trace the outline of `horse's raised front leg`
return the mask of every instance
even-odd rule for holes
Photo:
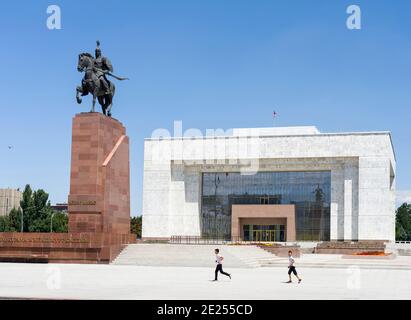
[[[82,102],[81,94],[83,93],[82,87],[78,86],[76,89],[76,99],[78,104],[81,104]]]

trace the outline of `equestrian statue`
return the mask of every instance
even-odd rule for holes
[[[113,67],[110,61],[107,57],[103,57],[100,48],[100,42],[97,40],[97,46],[95,50],[95,58],[89,53],[81,53],[78,57],[77,71],[85,73],[81,86],[78,86],[76,90],[77,93],[76,98],[78,103],[81,104],[82,100],[81,96],[85,96],[90,93],[93,96],[91,112],[95,112],[95,104],[97,99],[102,108],[102,113],[107,116],[111,117],[111,111],[113,104],[113,99],[115,92],[115,85],[107,79],[107,75],[121,81],[129,79],[127,78],[118,77],[113,74]]]

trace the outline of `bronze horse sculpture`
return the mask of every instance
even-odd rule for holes
[[[76,92],[77,92],[76,97],[78,103],[81,104],[82,100],[81,96],[85,96],[90,93],[93,96],[91,112],[95,112],[95,104],[97,99],[102,108],[102,113],[107,116],[111,116],[111,111],[113,104],[113,99],[115,92],[115,85],[106,79],[106,74],[119,80],[128,80],[128,78],[117,77],[109,72],[112,71],[111,63],[109,68],[101,68],[96,64],[96,60],[90,53],[81,53],[78,57],[78,61],[77,70],[80,72],[86,72],[82,81],[82,85],[77,87]]]

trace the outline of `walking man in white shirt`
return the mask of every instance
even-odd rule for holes
[[[293,257],[292,256],[292,252],[291,249],[288,253],[289,261],[289,266],[288,264],[289,272],[288,270],[289,281],[286,283],[292,283],[291,273],[295,273],[294,274],[297,278],[298,279],[298,283],[301,283],[302,279],[298,276],[296,269],[294,265],[295,261]]]
[[[215,259],[216,264],[215,275],[215,280],[213,281],[218,281],[218,272],[227,276],[231,279],[231,275],[223,271],[222,264],[222,262],[224,258],[220,255],[219,254],[219,249],[215,249],[216,261]]]

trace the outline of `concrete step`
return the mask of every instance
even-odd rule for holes
[[[116,265],[162,266],[208,267],[215,267],[214,254],[214,249],[218,246],[214,245],[195,245],[173,244],[131,244],[126,247],[112,263]],[[219,245],[220,253],[224,258],[224,267],[231,268],[254,268],[276,260],[276,256],[256,246],[241,246]]]

